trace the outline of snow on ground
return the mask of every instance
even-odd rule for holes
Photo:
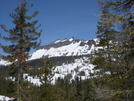
[[[42,84],[41,83],[38,77],[37,76],[33,77],[34,76],[30,76],[27,74],[23,74],[23,78],[28,81],[38,86]]]
[[[54,69],[55,74],[51,83],[54,84],[58,78],[58,77],[63,78],[66,76],[71,74],[71,78],[70,81],[74,80],[76,77],[80,77],[80,72],[85,72],[85,75],[81,76],[81,77],[83,80],[89,78],[89,73],[95,72],[93,71],[94,65],[90,64],[89,59],[86,57],[82,57],[84,58],[76,59],[75,60],[75,61],[71,63],[66,64],[64,63],[60,66],[56,66],[55,71]],[[25,74],[24,73],[23,78],[27,78],[24,80],[27,80],[32,83],[36,85],[41,85],[41,83],[38,77],[37,76],[33,77],[28,75],[29,74]]]
[[[4,65],[5,66],[11,63],[2,59],[0,59],[0,65]]]
[[[6,101],[13,100],[15,98],[10,98],[6,96],[0,95],[0,101]]]
[[[90,63],[87,57],[82,57],[84,58],[77,59],[73,62],[69,64],[64,64],[60,66],[56,66],[55,71],[56,74],[55,75],[53,79],[54,79],[52,82],[53,84],[58,77],[64,78],[66,75],[71,74],[72,76],[70,80],[70,81],[76,78],[76,77],[80,77],[80,76],[79,74],[79,73],[83,71],[84,73],[85,71],[85,75],[83,76],[82,77],[81,75],[82,79],[86,79],[89,78],[89,73],[93,73],[94,71],[93,72],[94,65],[90,64]]]

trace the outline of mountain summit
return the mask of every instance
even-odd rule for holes
[[[44,55],[45,56],[53,57],[62,56],[73,56],[86,55],[91,53],[91,50],[92,52],[94,48],[94,44],[97,43],[98,39],[92,39],[86,40],[74,39],[73,37],[69,39],[66,38],[62,40],[60,39],[53,42],[47,45],[41,46],[33,53],[30,55],[32,55],[30,59],[31,60],[35,59],[40,58]]]

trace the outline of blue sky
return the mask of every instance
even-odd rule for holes
[[[86,40],[91,39],[96,37],[96,36],[95,32],[97,31],[97,27],[96,26],[99,19],[96,15],[100,14],[101,12],[99,4],[94,0],[28,0],[28,5],[29,7],[32,2],[33,6],[29,12],[28,11],[28,15],[31,15],[35,10],[40,12],[39,13],[34,19],[31,20],[39,20],[38,24],[39,24],[43,25],[38,29],[42,29],[43,30],[42,34],[40,38],[42,41],[41,45],[45,45],[58,39],[70,38],[73,37],[76,39],[81,39]],[[9,18],[9,13],[14,13],[14,9],[19,5],[21,0],[0,0],[0,24],[5,24],[7,29],[12,29],[14,26],[12,22],[12,18],[10,16]],[[0,27],[0,32],[2,35],[6,35],[8,33],[5,33]],[[0,41],[1,43],[6,44],[7,44],[5,41],[1,40]],[[3,51],[1,50],[0,50],[1,53]]]

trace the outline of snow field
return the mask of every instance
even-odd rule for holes
[[[54,71],[55,74],[51,83],[54,84],[55,84],[55,83],[58,78],[59,77],[65,79],[63,78],[69,74],[71,74],[71,77],[70,82],[76,78],[77,77],[81,77],[83,80],[89,78],[89,73],[92,72],[93,72],[94,65],[93,67],[92,63],[91,65],[87,57],[82,57],[84,58],[76,59],[75,60],[75,61],[71,63],[67,64],[64,63],[60,66],[56,66],[55,70]],[[24,75],[23,77],[28,79],[25,79],[32,83],[36,85],[40,85],[41,83],[38,77],[36,75],[33,79],[33,77],[28,75],[29,74],[24,74]],[[80,76],[79,73],[83,71],[85,74],[84,76]]]

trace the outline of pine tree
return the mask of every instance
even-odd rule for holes
[[[41,60],[43,61],[40,62],[41,68],[37,69],[37,74],[39,77],[41,84],[39,88],[40,88],[39,93],[39,101],[53,101],[57,99],[58,99],[57,96],[56,92],[56,88],[52,85],[53,75],[54,77],[54,71],[55,67],[48,57],[43,56]]]
[[[96,33],[98,38],[100,39],[99,44],[96,44],[96,47],[101,47],[101,48],[94,52],[90,58],[92,64],[96,66],[94,68],[95,72],[93,73],[94,74],[90,73],[91,78],[93,75],[93,77],[96,76],[97,78],[97,80],[96,79],[92,79],[92,82],[94,83],[90,83],[95,85],[94,88],[94,92],[96,92],[96,98],[93,99],[101,99],[102,97],[105,98],[105,94],[104,92],[105,90],[109,90],[108,85],[107,87],[108,83],[107,80],[109,76],[110,73],[112,76],[115,71],[115,64],[113,59],[115,55],[113,53],[115,45],[114,43],[116,43],[115,40],[117,31],[114,30],[114,26],[116,26],[113,24],[114,18],[110,13],[104,10],[102,10],[102,14],[100,16],[100,21],[98,23],[97,27],[98,29]],[[97,81],[97,83],[95,82]]]
[[[30,20],[38,14],[38,13],[36,10],[31,16],[27,16],[26,14],[30,9],[26,7],[27,3],[27,1],[26,0],[22,0],[21,3],[21,5],[16,8],[14,13],[9,14],[9,16],[13,18],[13,21],[12,21],[15,26],[14,28],[8,30],[4,25],[1,25],[1,27],[4,31],[8,33],[8,35],[4,36],[3,37],[0,33],[0,38],[4,39],[5,40],[10,42],[12,44],[7,46],[0,44],[0,46],[7,55],[5,56],[1,56],[3,59],[8,61],[11,62],[10,68],[11,68],[10,74],[13,74],[16,79],[15,79],[17,82],[17,101],[21,101],[22,98],[21,97],[22,93],[21,92],[22,88],[24,90],[21,86],[21,83],[23,79],[23,70],[27,70],[31,67],[30,66],[26,66],[27,61],[26,61],[28,58],[28,54],[32,47],[34,49],[38,47],[40,43],[41,42],[37,42],[37,40],[40,36],[42,31],[37,32],[36,30],[41,26],[35,26],[38,22],[38,20],[30,22],[28,21]],[[33,6],[32,4],[31,7]]]
[[[48,57],[47,56],[43,56],[41,59],[41,60],[40,64],[41,68],[37,69],[37,72],[40,79],[41,84],[46,85],[52,84],[51,83],[52,79],[53,81],[54,72],[53,72],[55,68],[55,67]]]
[[[98,45],[97,43],[96,46],[100,46],[103,47],[97,50],[99,51],[95,51],[95,54],[98,55],[95,59],[96,61],[95,60],[93,64],[98,66],[94,68],[98,69],[101,68],[103,65],[103,72],[108,72],[109,70],[107,69],[111,69],[110,65],[111,67],[112,58],[111,60],[112,50],[111,50],[114,46],[115,48],[115,44],[113,44],[115,40],[116,36],[116,32],[117,33],[114,29],[114,25],[115,26],[113,23],[114,17],[108,12],[104,10],[103,10],[101,15],[100,16],[100,21],[98,21],[97,29],[98,29],[96,33],[97,35],[97,39],[98,37],[100,41]],[[105,63],[105,67],[104,65]]]
[[[102,5],[102,11],[109,12],[112,17],[115,18],[111,21],[117,26],[113,27],[116,32],[112,32],[114,37],[111,42],[113,43],[109,44],[104,44],[105,40],[101,46],[105,47],[104,48],[103,50],[97,52],[94,56],[93,62],[99,70],[100,75],[99,82],[97,81],[96,86],[97,84],[103,94],[102,99],[100,100],[108,99],[106,100],[117,101],[121,100],[124,101],[129,101],[133,100],[134,90],[132,84],[134,83],[132,79],[133,79],[133,63],[134,59],[133,57],[133,53],[134,45],[133,47],[134,39],[134,32],[133,27],[134,23],[133,18],[134,18],[132,9],[133,7],[134,1],[132,0],[108,0],[106,1],[98,0],[102,2],[98,2]],[[99,34],[102,35],[105,33],[99,33],[101,32],[100,30],[102,29],[98,29]],[[109,25],[109,21],[105,21],[107,22],[105,26],[107,26]],[[101,30],[104,32],[105,30],[106,29]],[[109,47],[109,50],[107,50],[107,47]],[[103,27],[103,25],[100,26]],[[101,40],[100,43],[102,42]],[[109,42],[111,41],[106,41]]]

